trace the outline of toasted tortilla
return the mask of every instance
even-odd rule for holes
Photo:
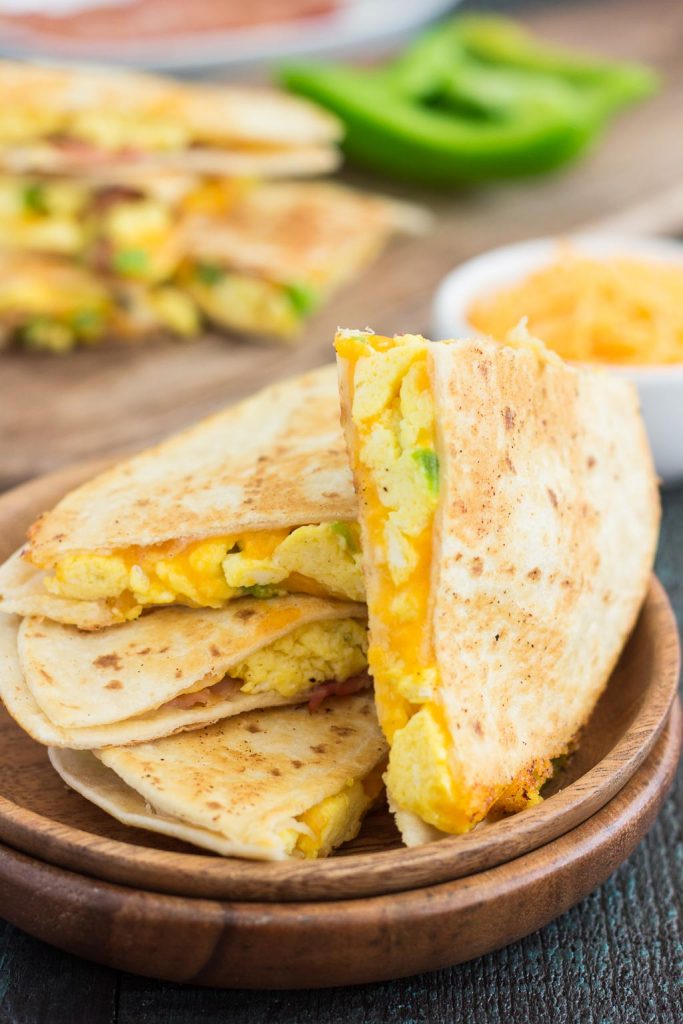
[[[61,149],[53,145],[40,142],[34,144],[9,147],[0,153],[0,169],[16,174],[45,173],[56,175],[87,175],[93,180],[110,180],[119,174],[133,174],[171,173],[223,177],[277,178],[295,176],[310,176],[327,173],[336,169],[340,162],[340,156],[337,150],[326,146],[312,145],[288,148],[241,149],[215,149],[198,147],[177,152],[139,153],[134,156],[111,154],[88,154],[82,151]]]
[[[17,117],[4,127],[3,152],[11,159],[12,147],[43,140],[56,151],[62,139],[90,142],[91,135],[81,129],[79,119],[92,114],[103,124],[106,118],[114,119],[121,137],[122,151],[106,151],[94,146],[92,157],[104,161],[110,156],[135,163],[139,156],[175,156],[198,146],[219,154],[223,148],[283,148],[329,146],[341,137],[340,121],[311,103],[274,89],[187,82],[120,70],[36,65],[5,60],[0,63],[0,87],[8,107]],[[161,139],[144,147],[144,127],[161,124],[167,127]]]
[[[365,606],[297,595],[269,600],[243,599],[220,610],[169,608],[109,631],[88,633],[45,620],[0,616],[0,694],[10,714],[24,730],[40,743],[84,749],[106,745],[140,742],[257,708],[306,701],[308,691],[288,699],[273,691],[251,694],[241,692],[239,680],[220,688],[220,694],[194,706],[173,706],[174,699],[220,681],[230,668],[269,644],[310,623],[346,618],[364,618]]]
[[[590,716],[634,624],[647,589],[657,543],[659,508],[656,478],[634,386],[603,371],[571,368],[530,338],[503,345],[485,339],[424,343],[435,417],[439,483],[432,538],[430,598],[426,615],[414,623],[417,651],[424,636],[423,667],[437,667],[435,691],[411,695],[416,702],[393,736],[393,748],[410,734],[414,747],[402,742],[402,768],[391,754],[386,787],[406,842],[413,844],[433,838],[438,820],[421,821],[400,799],[410,786],[424,797],[428,775],[452,795],[440,808],[461,822],[447,831],[465,831],[484,818],[491,808],[516,809],[538,798],[538,787],[551,771],[550,760],[564,753]],[[351,458],[357,473],[370,619],[370,671],[390,655],[396,638],[383,612],[382,586],[388,575],[387,564],[370,538],[371,509],[353,405],[351,361],[340,356],[342,406]],[[444,762],[409,729],[419,708],[433,715],[432,737],[445,737]],[[397,394],[401,381],[388,378],[381,353],[364,376]],[[404,698],[397,685],[388,683],[386,701]],[[341,332],[367,346],[363,332]],[[389,704],[378,699],[379,721],[387,711]],[[398,343],[424,342],[409,337]]]
[[[175,737],[125,748],[115,747],[96,753],[51,749],[51,762],[66,783],[123,823],[169,835],[225,855],[278,861],[289,857],[284,832],[302,829],[296,819],[315,805],[343,790],[351,780],[362,780],[380,765],[387,751],[369,694],[336,699],[315,715],[300,707],[253,712]]]
[[[85,628],[98,628],[118,622],[104,601],[69,601],[46,593],[38,566],[48,568],[69,552],[110,551],[135,545],[148,546],[172,539],[187,541],[249,531],[355,519],[356,503],[339,417],[335,368],[331,366],[273,386],[100,475],[68,494],[52,511],[45,514],[32,527],[22,561],[15,554],[0,570],[0,610],[23,615],[42,615]]]
[[[324,289],[340,284],[373,257],[389,233],[397,228],[417,231],[425,226],[426,213],[418,208],[330,183],[267,183],[246,192],[222,218],[190,217],[186,229],[186,250],[194,258],[285,284],[303,282]]]

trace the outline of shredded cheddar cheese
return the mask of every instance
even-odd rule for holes
[[[560,248],[555,260],[512,286],[478,298],[468,309],[468,320],[478,330],[502,341],[522,318],[526,318],[529,331],[561,356],[569,360],[632,364],[669,364],[683,361],[683,266],[629,258],[595,259],[565,246]]]

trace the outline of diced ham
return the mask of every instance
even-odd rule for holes
[[[317,685],[313,690],[309,699],[308,706],[311,713],[319,709],[326,698],[333,696],[340,697],[354,694],[368,688],[371,684],[371,680],[367,671],[342,681],[332,680]]]

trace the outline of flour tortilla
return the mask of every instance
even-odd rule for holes
[[[169,608],[123,625],[115,630],[87,633],[46,620],[0,617],[0,694],[10,714],[24,730],[40,743],[84,749],[105,745],[140,742],[257,708],[306,701],[309,692],[288,699],[274,692],[242,694],[239,681],[225,687],[206,704],[189,707],[168,706],[175,697],[217,682],[245,658],[296,629],[314,622],[365,617],[364,606],[297,595],[267,600],[247,599],[236,601],[221,610]]]
[[[295,818],[324,799],[339,792],[351,780],[361,780],[379,766],[387,752],[369,694],[336,699],[312,715],[305,707],[253,712],[181,735],[131,747],[116,747],[94,753],[51,749],[50,761],[67,784],[125,824],[167,834],[224,855],[270,860],[287,859],[283,830],[298,827]]]
[[[459,789],[459,800],[473,823],[482,819],[500,788],[529,776],[536,761],[561,755],[589,718],[633,626],[647,590],[656,547],[659,519],[657,482],[634,387],[601,371],[571,368],[530,338],[505,346],[486,339],[428,343],[428,363],[436,412],[440,494],[436,517],[429,624],[441,683],[434,701],[441,707],[450,744],[450,769]],[[384,571],[368,539],[365,507],[361,509],[369,606]],[[434,830],[410,818],[388,787],[406,841],[413,843],[433,838]],[[350,413],[348,364],[340,360],[343,409],[352,453],[356,444]],[[393,639],[370,614],[371,644],[389,648]]]
[[[135,72],[91,67],[65,67],[3,61],[0,65],[0,89],[6,104],[29,129],[4,142],[0,163],[5,169],[23,172],[34,170],[49,173],[76,173],[97,167],[130,166],[169,169],[214,175],[319,173],[336,165],[338,158],[334,144],[341,136],[339,120],[307,101],[268,88],[190,83]],[[79,137],[73,119],[89,113],[128,120],[136,129],[119,153],[87,145],[63,145],[53,139]],[[165,149],[157,150],[144,146],[144,127],[160,123],[174,130],[177,143],[171,139]]]
[[[266,183],[247,191],[223,218],[191,216],[185,228],[185,248],[189,255],[230,269],[285,284],[293,282],[307,283],[322,290],[338,285],[352,276],[375,255],[389,234],[396,229],[418,231],[425,227],[426,212],[418,208],[330,183]]]
[[[52,145],[40,143],[11,147],[0,151],[0,169],[15,174],[87,175],[92,180],[109,181],[120,173],[132,176],[136,174],[171,173],[219,177],[281,178],[318,175],[328,173],[336,169],[340,162],[340,154],[336,149],[320,145],[286,148],[265,148],[261,150],[196,148],[170,153],[165,152],[136,154],[134,159],[113,154],[104,157],[98,156],[96,161],[77,151],[64,151]]]
[[[120,622],[105,601],[67,601],[47,594],[37,566],[49,568],[66,553],[115,550],[136,545],[147,546],[174,539],[187,541],[243,532],[356,519],[356,502],[339,419],[339,402],[334,368],[330,366],[273,386],[94,478],[70,493],[32,526],[23,562],[16,555],[0,568],[0,610],[23,615],[44,615],[88,630]]]

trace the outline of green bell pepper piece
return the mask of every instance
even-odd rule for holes
[[[419,39],[392,64],[374,71],[337,66],[295,65],[283,70],[284,84],[336,112],[346,124],[345,149],[350,157],[376,170],[423,183],[446,184],[548,171],[580,153],[598,134],[611,110],[653,90],[654,76],[640,68],[589,61],[540,45],[504,18],[462,18],[445,23]]]

